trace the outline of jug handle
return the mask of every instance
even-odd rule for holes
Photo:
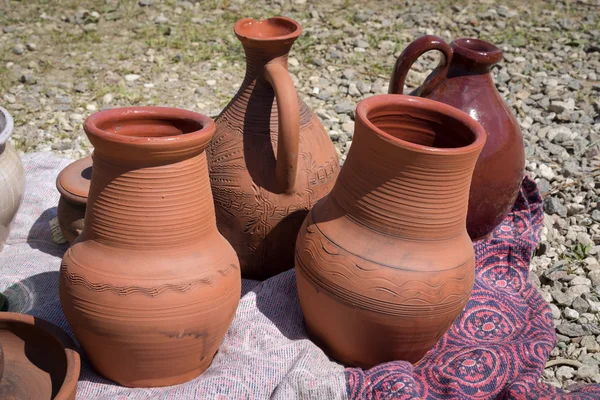
[[[271,62],[266,64],[264,68],[265,78],[273,88],[277,102],[278,114],[278,131],[277,148],[276,177],[280,190],[286,193],[293,193],[295,186],[297,171],[299,144],[300,122],[300,115],[297,92],[287,69],[281,62]]]
[[[406,47],[397,60],[390,80],[388,94],[403,94],[405,80],[412,65],[422,54],[432,50],[437,50],[441,52],[442,56],[438,65],[426,79],[415,94],[419,96],[426,96],[441,80],[445,79],[448,72],[453,53],[451,47],[442,39],[436,36],[430,35],[426,35],[415,40]]]

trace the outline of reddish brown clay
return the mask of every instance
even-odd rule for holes
[[[517,121],[496,90],[490,71],[491,67],[502,59],[502,51],[490,43],[476,39],[459,39],[452,42],[449,47],[441,38],[433,36],[423,36],[410,44],[403,52],[397,61],[390,83],[390,93],[402,94],[405,80],[411,66],[421,54],[431,50],[439,50],[443,55],[439,65],[413,94],[449,104],[467,113],[484,127],[489,137],[476,165],[470,192],[467,228],[472,240],[484,239],[505,218],[513,206],[521,184],[524,172],[524,147],[522,134]]]
[[[40,399],[71,400],[75,399],[77,384],[80,372],[80,358],[70,337],[58,327],[44,320],[28,315],[16,313],[4,312],[0,314],[0,341],[4,356],[4,373],[0,375],[0,399],[7,400]]]
[[[61,195],[58,205],[57,213],[59,225],[64,237],[69,243],[73,242],[83,229],[85,213],[90,184],[92,168],[92,158],[89,156],[72,163],[62,170],[57,179],[56,186]]]
[[[379,95],[362,100],[357,107],[355,131],[350,151],[332,192],[316,204],[305,220],[299,234],[296,249],[296,272],[299,297],[308,332],[329,355],[347,365],[367,368],[392,360],[419,361],[449,327],[466,305],[474,280],[474,255],[472,243],[466,230],[468,191],[475,162],[485,142],[485,133],[481,125],[456,108],[430,100],[407,96]]]
[[[167,386],[187,381],[201,374],[210,364],[234,316],[240,296],[241,284],[238,260],[232,248],[217,230],[207,168],[205,150],[214,132],[214,122],[208,117],[184,110],[156,107],[134,107],[97,112],[86,120],[84,129],[94,148],[92,177],[83,231],[65,254],[60,272],[59,291],[63,310],[71,327],[96,371],[105,377],[129,387]]]
[[[300,24],[288,18],[277,17],[261,21],[242,19],[236,23],[234,31],[244,47],[247,63],[246,76],[238,92],[216,120],[217,130],[207,153],[219,229],[232,245],[239,256],[243,278],[264,279],[293,267],[293,253],[297,233],[307,212],[316,202],[330,191],[339,172],[337,153],[322,125],[297,94],[287,68],[288,52],[301,32]]]

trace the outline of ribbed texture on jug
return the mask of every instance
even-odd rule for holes
[[[385,95],[372,97],[361,102],[357,109],[356,126],[352,147],[332,193],[333,198],[350,218],[358,223],[381,233],[409,239],[445,239],[455,237],[464,231],[470,182],[478,155],[485,142],[485,131],[467,115],[443,104],[407,96]]]

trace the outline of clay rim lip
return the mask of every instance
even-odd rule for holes
[[[109,109],[100,111],[93,114],[86,119],[84,125],[84,130],[87,134],[95,136],[110,142],[140,146],[149,147],[161,146],[168,147],[176,145],[191,146],[198,142],[204,142],[208,143],[214,133],[215,127],[214,121],[208,116],[191,111],[177,108],[148,106],[139,106],[137,107],[128,107]],[[170,121],[185,120],[191,120],[201,125],[202,129],[177,135],[148,137],[149,136],[132,136],[113,133],[99,128],[98,125],[105,122],[135,120],[137,119],[158,119]]]
[[[298,22],[290,18],[282,16],[278,16],[260,20],[256,20],[252,18],[244,18],[237,21],[234,26],[234,31],[237,37],[242,41],[265,42],[275,42],[293,40],[297,39],[302,34],[302,27]],[[263,37],[253,36],[241,33],[241,28],[248,23],[276,23],[279,22],[284,22],[294,26],[295,30],[286,35]]]
[[[0,113],[4,118],[4,125],[0,131],[0,146],[4,145],[8,140],[11,135],[14,128],[14,121],[12,115],[4,108],[0,106]]]
[[[449,105],[436,101],[420,97],[405,95],[383,94],[369,97],[359,102],[356,111],[356,118],[369,129],[376,133],[385,140],[403,148],[407,148],[420,153],[435,155],[462,155],[480,151],[485,144],[486,140],[486,133],[482,125],[464,112]],[[470,129],[475,138],[472,142],[465,146],[450,148],[443,148],[427,146],[414,143],[396,137],[386,132],[378,127],[368,119],[368,114],[379,107],[392,105],[396,107],[398,114],[410,115],[410,110],[417,108],[426,110],[434,114],[441,114],[448,117],[456,119]]]
[[[88,197],[86,196],[84,197],[68,190],[62,185],[62,180],[66,172],[65,171],[76,166],[76,163],[81,162],[91,156],[89,156],[82,159],[74,161],[62,170],[57,177],[56,182],[56,187],[60,194],[72,202],[78,204],[86,205]]]
[[[502,60],[503,55],[502,50],[493,44],[486,41],[474,38],[460,38],[453,41],[450,45],[454,52],[466,58],[472,59],[478,63],[489,64],[495,64]]]
[[[0,315],[0,323],[12,323],[26,325],[35,331],[43,331],[53,337],[63,349],[67,362],[65,376],[59,390],[54,397],[54,399],[61,400],[70,398],[76,391],[81,367],[80,356],[72,339],[58,326],[48,321],[26,314],[11,312],[2,312]],[[6,375],[6,365],[4,371]]]

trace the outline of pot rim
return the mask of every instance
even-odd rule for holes
[[[356,111],[356,117],[360,122],[385,140],[395,145],[425,154],[454,156],[472,153],[481,151],[486,141],[486,132],[481,124],[464,112],[452,106],[433,100],[414,96],[391,94],[383,94],[369,97],[359,102]],[[423,109],[435,114],[442,115],[457,120],[468,128],[474,136],[474,140],[467,145],[459,147],[449,148],[442,148],[417,144],[394,136],[384,131],[369,120],[368,116],[370,112],[381,107],[393,105],[400,114],[410,114],[411,109]]]
[[[503,57],[503,53],[501,49],[489,42],[475,38],[460,38],[453,41],[450,45],[454,53],[458,54],[466,58],[473,60],[478,63],[492,65],[501,61]],[[480,49],[472,48],[476,47]]]
[[[276,16],[261,20],[256,20],[252,18],[244,18],[237,21],[234,26],[234,31],[237,37],[242,41],[267,42],[278,42],[298,39],[302,32],[302,27],[298,22],[288,17],[280,16]],[[293,25],[295,29],[286,35],[261,37],[241,33],[241,28],[248,23],[256,23],[260,24],[264,23],[268,24],[282,22]]]
[[[110,109],[100,111],[93,114],[86,119],[84,125],[84,130],[88,134],[110,142],[150,148],[180,146],[191,146],[210,141],[215,129],[215,123],[211,118],[205,115],[191,111],[177,108],[150,106],[135,106]],[[163,136],[133,136],[116,134],[100,128],[99,125],[105,122],[120,120],[129,121],[138,119],[159,119],[171,121],[191,120],[201,125],[202,129],[177,135]]]
[[[4,108],[0,106],[0,113],[4,118],[4,126],[0,125],[1,129],[0,130],[0,146],[4,145],[8,140],[12,133],[14,128],[14,121],[12,115]]]
[[[62,347],[67,361],[67,366],[64,378],[59,390],[53,399],[60,400],[66,400],[72,398],[76,392],[78,380],[80,375],[80,356],[76,349],[74,342],[69,335],[56,325],[48,321],[31,315],[12,312],[2,312],[0,315],[0,323],[5,322],[27,325],[36,330],[45,332],[57,340]]]

